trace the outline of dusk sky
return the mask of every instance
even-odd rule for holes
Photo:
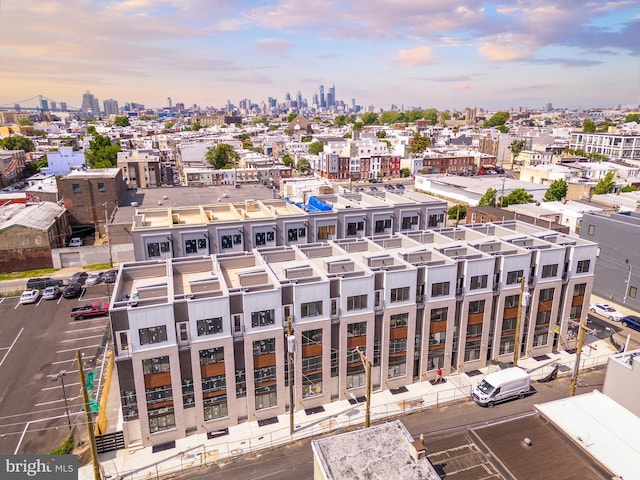
[[[166,106],[168,96],[176,102],[218,107],[247,98],[259,104],[270,96],[282,101],[288,91],[294,97],[299,90],[310,103],[320,84],[327,90],[335,83],[337,98],[350,104],[353,97],[359,105],[389,109],[391,105],[458,110],[469,106],[500,110],[515,106],[539,108],[549,101],[556,107],[607,107],[640,103],[640,1],[543,0],[490,2],[475,0],[365,0],[343,1],[321,0],[138,0],[120,1],[98,0],[0,0],[0,107],[41,94],[50,99],[78,108],[87,89],[102,101],[112,97],[122,104],[134,101],[150,107]]]

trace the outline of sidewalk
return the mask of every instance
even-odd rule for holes
[[[341,400],[310,411],[294,411],[294,434],[290,434],[290,413],[279,415],[274,423],[262,426],[256,421],[235,425],[214,435],[196,434],[176,440],[175,447],[161,452],[153,453],[151,447],[121,450],[100,455],[101,468],[105,479],[116,480],[130,480],[147,479],[221,462],[227,459],[309,437],[328,433],[354,426],[363,427],[365,418],[365,402]],[[393,392],[389,390],[373,392],[371,402],[371,421],[376,422],[384,419],[462,399],[468,399],[473,388],[487,373],[497,371],[500,367],[492,365],[479,370],[454,374],[446,378],[446,382],[434,385],[427,381],[412,384]],[[563,351],[533,358],[523,358],[517,364],[529,372],[533,381],[543,378],[559,364],[559,375],[571,375],[575,365],[575,355]],[[605,364],[609,355],[615,352],[608,341],[595,338],[588,335],[586,340],[593,348],[583,350],[580,369],[591,368]],[[110,424],[108,430],[121,429],[122,416],[111,400],[119,401],[117,382],[112,382],[110,396]],[[91,464],[79,468],[79,480],[93,480],[93,470]]]

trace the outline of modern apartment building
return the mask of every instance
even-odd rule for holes
[[[640,135],[619,134],[611,133],[591,133],[577,132],[571,134],[570,145],[571,149],[583,150],[587,153],[596,153],[604,155],[611,158],[626,159],[636,159],[640,158]]]
[[[515,221],[502,223],[416,230],[296,244],[266,245],[250,250],[122,264],[112,299],[110,313],[123,413],[125,438],[128,444],[158,445],[195,432],[214,432],[248,420],[268,420],[289,409],[287,350],[295,351],[293,373],[294,409],[306,409],[365,393],[367,376],[356,347],[371,361],[373,390],[392,389],[435,377],[438,367],[446,373],[479,369],[492,360],[509,362],[516,347],[522,356],[540,356],[555,349],[575,348],[575,329],[568,320],[586,315],[592,284],[597,244]],[[521,322],[516,321],[523,277],[524,287]],[[292,320],[292,336],[287,336],[288,318]],[[515,346],[517,324],[521,343]]]

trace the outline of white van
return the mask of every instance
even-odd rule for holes
[[[492,407],[494,404],[514,398],[523,398],[526,394],[530,392],[530,378],[528,373],[524,370],[518,367],[511,367],[488,375],[477,385],[473,391],[472,396],[475,402],[482,406]]]

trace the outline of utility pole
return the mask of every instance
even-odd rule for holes
[[[577,384],[581,353],[584,341],[584,337],[585,331],[594,334],[594,330],[587,327],[586,325],[587,319],[586,314],[580,323],[573,320],[569,320],[569,324],[577,326],[579,331],[578,334],[578,340],[576,350],[576,361],[572,378],[570,388],[569,396],[574,396]]]
[[[287,330],[288,364],[289,386],[290,419],[290,435],[293,435],[294,431],[294,366],[293,357],[295,350],[295,337],[292,337],[292,321],[291,316],[287,316]]]
[[[366,378],[366,400],[365,427],[370,427],[370,415],[371,393],[371,362],[361,351],[359,347],[356,347],[355,350],[359,355],[364,368],[365,368]]]
[[[107,238],[108,245],[109,251],[109,263],[111,267],[113,267],[113,263],[112,254],[111,244],[109,232],[109,225],[108,227],[109,222],[108,213],[107,202],[104,202],[103,205],[105,213],[105,231]]]
[[[90,444],[94,475],[94,480],[101,480],[100,467],[93,426],[92,415],[90,410],[89,399],[83,367],[83,363],[80,350],[76,350],[76,358],[80,379],[82,395]]]
[[[517,314],[516,323],[515,333],[514,348],[514,354],[513,365],[517,366],[519,357],[520,349],[520,330],[521,328],[523,304],[525,303],[525,278],[524,273],[521,279],[521,284],[520,291]],[[527,302],[528,304],[528,297]]]
[[[51,381],[54,382],[60,379],[62,387],[64,400],[65,404],[66,417],[68,422],[69,430],[72,431],[72,427],[70,419],[69,411],[66,393],[64,381],[64,377],[67,373],[66,370],[62,370],[57,374],[51,376]]]
[[[625,287],[625,291],[623,299],[623,304],[627,304],[626,303],[627,296],[630,288],[631,275],[632,271],[632,266],[628,264],[628,276]]]

